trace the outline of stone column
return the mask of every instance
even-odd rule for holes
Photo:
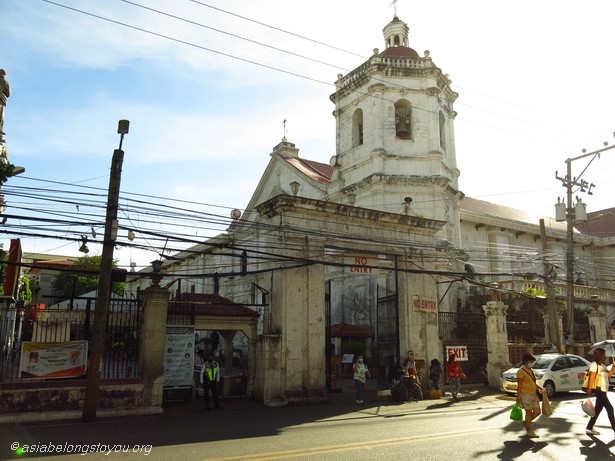
[[[489,386],[495,388],[500,388],[500,379],[501,373],[511,367],[509,359],[507,329],[506,324],[506,312],[508,307],[502,302],[498,300],[493,300],[486,303],[483,307],[486,318],[486,329],[488,356],[487,371]]]
[[[562,349],[558,352],[563,353],[565,352],[564,332],[563,319],[563,313],[559,311],[556,314],[556,320],[557,320],[560,343],[562,346],[563,351]]]
[[[597,309],[593,309],[586,313],[589,322],[590,338],[591,342],[594,343],[603,340],[607,338],[606,322],[606,315]]]
[[[220,335],[224,338],[225,342],[225,353],[224,357],[225,361],[224,366],[224,376],[223,396],[228,396],[229,395],[232,383],[233,369],[233,340],[236,334],[236,331],[219,331]]]
[[[169,291],[156,286],[143,290],[144,304],[140,351],[140,366],[143,378],[143,406],[161,406],[163,401],[164,367],[164,350],[166,339],[166,329]]]
[[[552,344],[554,349],[556,348],[558,343],[557,339],[552,334],[549,327],[549,317],[547,313],[544,313],[543,316],[545,336],[545,344]],[[557,311],[556,315],[556,319],[558,330],[557,332],[559,336],[559,344],[564,345],[563,326],[563,318],[561,313]],[[565,351],[561,350],[560,353]]]

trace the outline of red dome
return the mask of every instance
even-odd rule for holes
[[[402,46],[393,46],[384,50],[381,54],[381,56],[394,57],[405,57],[420,58],[419,54],[413,49],[408,47]]]

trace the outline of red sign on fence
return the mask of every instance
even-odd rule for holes
[[[469,360],[468,355],[467,346],[447,346],[446,349],[446,358],[448,361],[448,357],[452,354],[455,354],[457,361],[467,361]]]

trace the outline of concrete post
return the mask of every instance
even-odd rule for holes
[[[545,344],[555,344],[554,338],[552,338],[551,332],[549,326],[549,317],[548,313],[543,313],[544,333],[544,340]]]
[[[163,401],[164,367],[164,350],[166,339],[166,328],[169,294],[168,290],[153,286],[143,290],[144,304],[140,351],[140,363],[143,379],[143,406],[161,406]]]
[[[589,322],[590,338],[591,342],[594,343],[603,340],[607,338],[606,322],[606,315],[597,309],[592,309],[586,313]]]
[[[511,367],[509,360],[508,343],[506,320],[506,312],[508,307],[503,302],[496,300],[487,302],[483,307],[486,318],[486,330],[488,354],[487,371],[489,386],[495,388],[499,388],[501,373]]]
[[[228,396],[229,395],[232,383],[231,379],[233,375],[233,340],[236,334],[236,331],[219,331],[220,335],[222,336],[225,341],[225,353],[224,357],[225,361],[224,366],[224,379],[223,396]]]
[[[558,322],[558,328],[557,332],[559,335],[559,342],[556,337],[552,337],[549,326],[550,323],[548,313],[543,314],[544,325],[545,331],[545,344],[552,344],[556,349],[558,344],[564,345],[563,328],[563,318],[562,314],[558,312],[556,315],[556,322]],[[564,352],[562,347],[562,350],[557,351],[561,353]]]

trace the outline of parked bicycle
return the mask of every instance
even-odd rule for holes
[[[397,376],[392,379],[391,394],[392,399],[400,403],[407,401],[418,401],[423,399],[423,393],[416,374],[408,374],[406,370],[400,369],[398,372]]]

